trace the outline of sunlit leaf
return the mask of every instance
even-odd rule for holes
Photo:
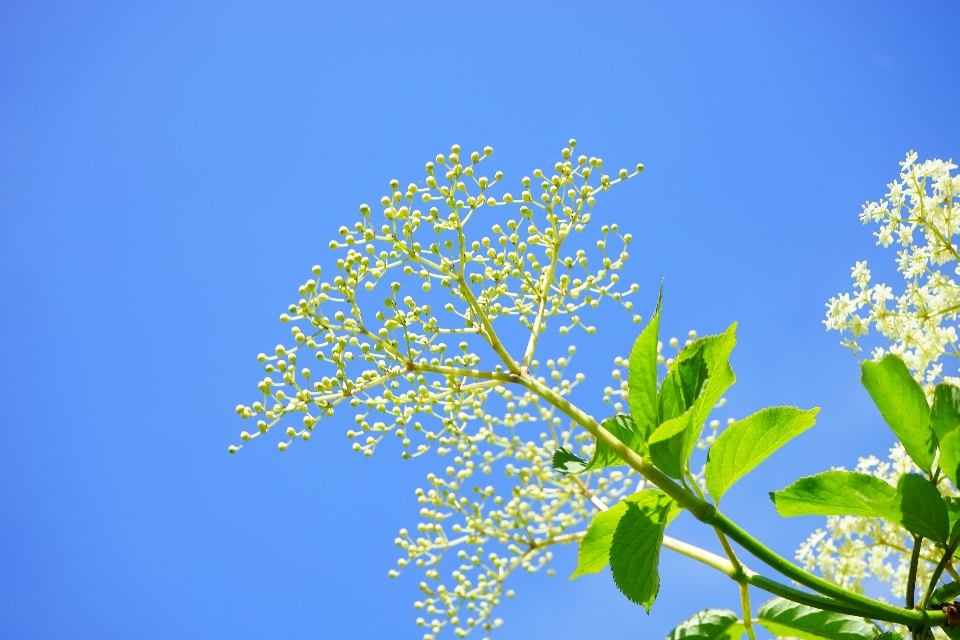
[[[569,579],[573,579],[583,575],[600,572],[609,562],[610,549],[617,526],[621,518],[627,510],[628,503],[634,503],[642,508],[657,511],[667,506],[671,507],[667,517],[667,525],[681,511],[678,505],[662,492],[658,490],[644,490],[630,495],[622,501],[599,513],[593,518],[579,547],[577,568]]]
[[[662,285],[657,304],[651,319],[635,341],[630,356],[628,382],[629,395],[628,403],[632,415],[644,442],[659,424],[657,404],[657,387],[658,377],[657,364],[660,316],[662,303]]]
[[[639,505],[633,502],[628,502],[626,512],[622,515],[614,533],[609,553],[609,559],[615,584],[629,600],[644,607],[649,612],[659,590],[660,581],[658,564],[663,535],[671,507],[669,503],[660,507],[653,505]]]
[[[781,491],[770,494],[781,516],[814,515],[853,515],[884,518],[897,523],[913,533],[943,543],[947,541],[949,533],[948,511],[941,495],[931,482],[916,474],[903,474],[895,488],[878,478],[861,473],[841,471],[831,471],[800,479]]]
[[[604,443],[598,440],[592,457],[589,461],[561,447],[553,455],[553,465],[556,470],[564,474],[576,474],[600,468],[626,465],[626,462]],[[634,451],[641,453],[643,449],[643,440],[630,416],[623,414],[617,414],[603,421],[602,426],[614,436]]]
[[[862,365],[862,382],[888,425],[901,441],[907,452],[920,469],[929,473],[934,459],[935,451],[935,438],[930,423],[930,409],[921,386],[912,376],[901,358],[894,354],[888,354],[879,362],[865,361]]]
[[[875,640],[881,630],[873,623],[861,618],[821,610],[777,597],[762,605],[757,613],[757,621],[774,635],[797,638],[801,640]]]
[[[791,407],[772,407],[760,411],[729,426],[717,439],[709,451],[706,467],[706,479],[708,490],[716,502],[738,480],[749,472],[784,444],[813,425],[819,409],[805,411]]]
[[[688,620],[679,625],[667,636],[666,640],[737,640],[742,637],[745,631],[743,624],[736,613],[725,609],[709,609],[698,613]]]

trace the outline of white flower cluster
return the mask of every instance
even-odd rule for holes
[[[424,186],[391,181],[379,220],[369,206],[360,206],[361,218],[351,227],[344,226],[330,248],[341,252],[333,278],[321,281],[319,265],[299,290],[301,297],[280,319],[292,325],[293,345],[277,345],[274,355],[259,354],[268,374],[258,385],[263,399],[236,408],[240,417],[257,420],[257,429],[243,432],[230,452],[279,427],[287,436],[277,444],[282,452],[298,439],[308,440],[318,421],[345,405],[352,407],[356,426],[347,432],[355,450],[369,457],[391,432],[407,458],[431,451],[453,459],[443,472],[428,476],[429,487],[416,491],[423,519],[414,535],[403,529],[396,542],[407,554],[398,563],[400,571],[411,564],[426,571],[422,601],[416,603],[428,640],[447,628],[459,636],[500,626],[491,612],[504,594],[503,581],[517,568],[533,572],[549,564],[552,546],[581,539],[588,519],[600,508],[636,489],[633,472],[602,470],[582,477],[562,476],[552,469],[552,454],[560,445],[589,456],[593,446],[590,436],[559,413],[555,400],[569,396],[584,376],[566,373],[576,349],[541,364],[534,354],[548,320],[562,336],[577,328],[594,333],[586,315],[604,299],[613,299],[630,312],[636,285],[620,287],[619,278],[631,239],[614,224],[601,226],[593,254],[566,240],[588,228],[597,194],[643,170],[605,175],[601,158],[574,157],[572,139],[549,175],[538,169],[523,179],[521,196],[489,194],[503,175],[480,176],[480,163],[493,152],[490,148],[461,157],[460,146],[428,163]],[[521,356],[499,338],[496,325],[513,316],[527,332]],[[461,563],[444,583],[437,567],[442,558],[455,548]],[[310,352],[326,371],[317,375],[300,362]],[[519,217],[495,216],[496,208],[518,205]],[[468,233],[485,217],[491,236]],[[530,390],[531,385],[553,397],[550,402]],[[506,477],[490,484],[495,469]],[[303,424],[280,425],[293,416]]]
[[[940,160],[929,160],[918,164],[916,152],[910,152],[901,164],[900,179],[889,184],[885,200],[865,203],[861,216],[863,223],[878,223],[877,244],[886,248],[895,242],[902,248],[897,251],[898,269],[906,282],[902,294],[894,295],[893,289],[885,284],[871,284],[871,275],[866,262],[857,262],[852,271],[855,292],[842,294],[830,299],[825,323],[828,329],[848,333],[842,344],[856,351],[860,351],[859,339],[873,327],[891,343],[888,350],[901,356],[920,381],[930,385],[941,378],[943,363],[937,361],[943,354],[958,355],[956,321],[960,306],[960,286],[953,278],[960,273],[960,256],[954,236],[960,231],[960,175],[950,175],[957,165]],[[876,359],[882,358],[886,349],[877,346],[872,355]],[[960,379],[950,376],[951,382],[960,383]]]
[[[538,338],[548,318],[562,315],[561,335],[579,326],[591,335],[595,328],[584,321],[583,313],[607,297],[632,310],[628,297],[638,286],[617,287],[631,235],[621,235],[616,224],[601,226],[596,269],[584,249],[567,250],[566,239],[589,225],[596,194],[640,172],[621,169],[616,179],[601,173],[602,159],[582,157],[571,159],[575,143],[572,139],[550,177],[535,169],[542,193],[536,197],[529,177],[523,177],[518,220],[512,218],[491,226],[493,237],[468,238],[467,227],[482,211],[516,202],[509,192],[497,199],[487,192],[503,178],[500,171],[491,178],[479,175],[479,164],[493,152],[489,147],[462,161],[459,147],[427,164],[426,187],[413,184],[402,190],[398,180],[390,181],[391,193],[382,197],[382,218],[378,223],[367,204],[360,207],[361,219],[351,227],[340,227],[341,240],[330,242],[333,250],[345,250],[345,256],[336,260],[337,273],[330,281],[307,280],[300,288],[301,299],[280,320],[292,324],[293,346],[277,345],[274,355],[259,354],[268,374],[258,385],[263,400],[236,407],[243,418],[259,417],[256,431],[240,433],[241,444],[229,447],[231,452],[275,427],[285,416],[302,414],[302,427],[287,426],[281,451],[297,438],[308,439],[317,421],[345,402],[356,410],[358,449],[370,456],[385,434],[393,431],[407,449],[415,432],[423,435],[413,451],[420,455],[436,443],[447,449],[467,421],[483,415],[481,408],[492,392],[503,395],[502,386],[531,364]],[[499,319],[512,316],[531,332],[523,358],[515,361],[493,327]],[[305,348],[331,371],[318,379],[307,367],[298,368],[297,353]],[[483,371],[477,349],[492,350],[497,363]],[[427,413],[441,418],[442,429],[436,432],[418,421]],[[416,208],[416,201],[443,204],[446,212],[433,205],[426,211]],[[409,292],[417,289],[434,303],[417,301]],[[453,350],[444,339],[463,338]],[[374,292],[385,288],[387,296],[377,301]],[[621,247],[612,256],[609,252],[616,239]],[[388,272],[396,275],[397,281],[384,282]],[[441,186],[438,165],[446,169]],[[319,279],[321,267],[315,266],[312,273]],[[429,293],[437,283],[442,291]]]
[[[905,288],[899,296],[887,284],[871,284],[871,274],[866,262],[857,262],[852,271],[855,292],[832,298],[827,304],[826,328],[847,333],[842,343],[856,353],[862,351],[861,340],[872,327],[889,342],[889,347],[876,346],[871,352],[875,360],[890,352],[900,355],[929,395],[940,380],[960,385],[960,378],[943,374],[942,356],[958,356],[956,318],[960,307],[960,287],[953,278],[960,273],[960,257],[954,237],[960,230],[960,177],[951,174],[957,165],[937,159],[918,163],[917,154],[911,151],[900,165],[900,179],[889,184],[885,200],[865,203],[860,221],[880,224],[876,242],[885,248],[896,242],[901,247],[897,253],[898,271],[904,276]],[[914,537],[901,527],[881,519],[848,516],[828,518],[826,529],[817,529],[800,547],[795,557],[809,570],[818,569],[824,577],[853,590],[862,591],[866,580],[873,578],[889,584],[895,600],[904,598]],[[894,485],[903,473],[920,472],[899,443],[890,450],[889,462],[881,462],[876,457],[861,458],[856,470],[879,477]],[[921,550],[917,584],[926,584],[942,552],[925,539]],[[945,566],[949,578],[960,581],[960,576],[952,561]],[[940,488],[947,495],[957,495],[957,490],[944,478]],[[938,628],[934,634],[939,638],[947,637]]]

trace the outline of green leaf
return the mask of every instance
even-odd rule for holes
[[[884,632],[875,638],[875,640],[904,640],[903,636],[899,633],[893,632]]]
[[[762,605],[757,613],[758,622],[774,635],[798,638],[802,640],[875,640],[881,630],[873,623],[861,618],[821,610],[777,597]]]
[[[657,353],[660,317],[662,302],[662,284],[656,307],[650,321],[637,338],[630,353],[628,381],[629,395],[628,402],[631,413],[644,441],[653,433],[659,423],[657,397]]]
[[[960,468],[960,427],[959,427],[948,432],[941,437],[939,445],[940,451],[939,466],[955,486],[957,486],[958,478],[958,468]]]
[[[900,477],[895,498],[887,501],[876,501],[874,505],[879,515],[899,524],[914,534],[946,544],[949,536],[949,521],[947,508],[937,488],[927,479],[917,474],[904,474]]]
[[[806,411],[791,407],[772,407],[760,411],[729,426],[718,438],[709,451],[706,466],[706,478],[708,490],[718,503],[722,495],[736,482],[791,439],[813,426],[819,408]]]
[[[930,409],[921,386],[911,375],[903,361],[894,354],[889,354],[879,362],[866,361],[862,365],[862,382],[888,425],[901,441],[907,452],[920,469],[930,474],[935,452],[935,437],[930,424]]]
[[[659,510],[669,505],[670,511],[667,517],[667,524],[679,514],[680,507],[660,490],[644,490],[632,494],[607,510],[599,513],[593,518],[579,547],[577,568],[569,579],[573,579],[583,575],[600,572],[609,562],[610,549],[617,526],[627,509],[628,503],[633,503],[645,509]]]
[[[960,533],[960,526],[958,526],[958,522],[960,522],[960,499],[946,496],[943,499],[946,506],[950,531],[950,542],[955,541]]]
[[[951,582],[936,589],[931,596],[931,604],[937,604],[951,602],[960,596],[960,582]]]
[[[735,343],[736,322],[723,334],[701,338],[681,350],[660,387],[658,402],[660,426],[647,440],[649,449],[652,441],[661,443],[659,457],[672,477],[679,478],[686,467],[703,426],[704,421],[719,399],[736,378],[727,360]],[[682,416],[689,411],[693,411],[680,432],[678,422],[665,429],[665,423]]]
[[[739,640],[745,632],[743,624],[736,613],[725,609],[709,609],[698,613],[688,620],[679,625],[667,636],[666,640]]]
[[[881,479],[862,473],[843,471],[830,471],[799,479],[781,491],[770,493],[771,497],[779,514],[784,517],[807,515],[857,515],[869,517],[877,517],[876,509],[870,501],[879,500],[893,500],[896,495],[896,489]]]
[[[574,454],[565,448],[561,447],[555,451],[552,460],[554,469],[564,474],[574,474],[581,473],[587,469],[589,461]]]
[[[903,474],[896,489],[879,478],[860,473],[841,471],[831,471],[800,479],[781,491],[770,494],[778,511],[784,517],[800,515],[854,515],[883,518],[899,524],[913,533],[943,543],[948,540],[949,526],[947,507],[935,486],[920,475]]]
[[[564,474],[576,474],[600,468],[626,465],[626,462],[604,443],[597,440],[593,457],[588,461],[561,447],[553,455],[553,465],[556,470]],[[635,452],[642,453],[644,449],[643,440],[632,418],[625,414],[617,414],[601,422],[605,429]]]
[[[618,588],[629,600],[645,607],[648,614],[658,592],[660,583],[658,564],[663,535],[671,506],[669,502],[660,507],[651,504],[641,505],[628,501],[626,511],[621,518],[614,533],[609,553],[609,559],[614,581]]]
[[[938,440],[948,433],[960,426],[960,387],[946,383],[942,383],[935,386],[934,399],[930,412],[930,420],[933,431]]]
[[[703,358],[707,368],[708,377],[702,391],[694,403],[694,415],[691,422],[691,428],[686,432],[683,445],[683,459],[685,463],[691,456],[701,433],[704,422],[727,389],[735,382],[736,377],[729,363],[729,357],[736,343],[736,334],[737,323],[732,323],[723,334],[705,337],[697,341],[703,343]]]
[[[960,640],[960,627],[952,627],[944,626],[940,629],[952,640]]]
[[[670,368],[661,385],[658,397],[658,411],[660,424],[681,415],[692,406],[703,388],[707,377],[707,367],[703,357],[703,342],[699,340],[682,350]]]
[[[681,415],[665,421],[653,433],[647,443],[651,459],[658,468],[670,477],[677,479],[681,479],[684,466],[683,451],[683,442],[685,435],[689,429],[693,415],[693,409],[689,408]]]

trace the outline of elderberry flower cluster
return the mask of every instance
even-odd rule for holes
[[[876,346],[871,353],[877,361],[888,352],[900,355],[930,397],[937,381],[960,384],[960,377],[943,374],[942,356],[957,356],[957,313],[960,309],[960,287],[953,278],[960,273],[960,258],[954,238],[960,230],[960,176],[950,174],[957,165],[939,160],[917,161],[918,155],[911,151],[900,165],[900,178],[889,184],[885,199],[864,204],[860,218],[863,223],[878,223],[877,244],[886,248],[895,242],[901,247],[897,252],[897,268],[905,280],[904,291],[897,296],[887,284],[871,284],[871,274],[866,262],[857,262],[853,268],[854,291],[831,298],[827,305],[826,328],[847,334],[842,343],[856,353],[862,352],[861,340],[873,328],[890,343],[888,347]],[[846,516],[828,518],[826,529],[817,529],[800,547],[795,557],[809,570],[817,569],[827,578],[849,589],[861,591],[870,577],[889,584],[897,599],[905,592],[914,537],[904,528],[882,519]],[[890,449],[889,462],[872,457],[861,458],[856,470],[873,475],[895,485],[903,473],[920,472],[899,443]],[[917,573],[920,585],[929,578],[942,552],[924,539]],[[941,491],[948,495],[959,495],[948,479],[940,479]],[[951,579],[960,581],[958,570],[951,561],[945,568]],[[947,637],[938,628],[934,634],[939,638]]]
[[[589,313],[607,298],[618,303],[639,323],[628,297],[638,285],[621,286],[620,277],[631,238],[614,224],[602,225],[591,241],[584,238],[598,194],[642,172],[643,166],[606,175],[601,158],[574,157],[575,141],[571,140],[550,173],[537,169],[522,179],[519,195],[495,192],[504,174],[481,171],[493,149],[463,155],[459,146],[427,163],[424,181],[403,186],[394,179],[378,210],[362,204],[359,218],[329,244],[337,254],[334,273],[324,277],[320,265],[299,289],[300,299],[279,318],[291,327],[291,341],[257,357],[268,374],[257,384],[261,396],[253,404],[237,406],[238,415],[257,422],[228,450],[234,454],[249,441],[279,429],[281,452],[299,440],[308,441],[319,420],[349,406],[356,426],[347,431],[354,450],[370,457],[391,433],[405,458],[433,451],[450,460],[444,471],[428,475],[428,487],[416,491],[422,520],[413,534],[403,529],[396,542],[405,552],[392,576],[411,564],[424,570],[423,597],[416,605],[428,640],[447,628],[462,637],[477,629],[490,630],[501,624],[491,613],[504,594],[503,582],[514,570],[537,571],[550,563],[552,545],[579,540],[591,515],[641,486],[633,472],[605,469],[578,478],[555,473],[550,460],[559,446],[589,454],[594,446],[591,437],[559,410],[584,377],[567,371],[576,349],[541,363],[535,352],[548,323],[562,336],[579,330],[592,335]],[[438,564],[453,548],[462,564],[441,581]]]
[[[877,244],[886,248],[895,242],[901,247],[897,252],[897,268],[905,280],[903,292],[895,296],[893,288],[884,284],[871,284],[871,274],[866,262],[857,262],[852,271],[855,291],[830,298],[825,324],[828,330],[838,330],[847,334],[842,344],[858,352],[861,348],[859,341],[872,327],[892,344],[886,349],[879,346],[873,350],[872,356],[878,360],[887,351],[900,355],[919,380],[930,386],[942,377],[943,363],[938,361],[943,354],[958,356],[956,323],[960,306],[960,285],[954,279],[960,272],[960,259],[955,238],[960,229],[960,175],[950,174],[957,166],[950,161],[932,160],[917,163],[917,154],[911,151],[901,163],[900,178],[889,184],[885,199],[864,204],[860,218],[863,223],[878,223]],[[960,377],[943,376],[953,383],[960,384]]]

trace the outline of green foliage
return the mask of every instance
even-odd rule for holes
[[[561,447],[555,453],[553,457],[553,467],[564,474],[576,474],[607,467],[622,466],[626,464],[619,456],[604,443],[597,441],[594,454],[588,461],[574,454],[565,448]],[[630,415],[618,414],[603,421],[601,425],[619,440],[635,451],[641,451],[643,446],[643,439]]]
[[[660,317],[662,304],[662,285],[656,307],[647,325],[636,339],[630,352],[628,382],[629,393],[628,404],[635,423],[645,442],[654,431],[659,424],[658,397],[658,374],[657,365]]]
[[[960,479],[960,474],[957,469],[960,468],[960,427],[947,431],[940,439],[940,455],[938,463],[940,468],[955,486],[958,486],[958,479]]]
[[[635,504],[643,510],[659,511],[666,504],[670,504],[670,510],[667,515],[666,526],[679,512],[679,507],[660,491],[654,490],[644,490],[631,495],[607,510],[599,513],[593,518],[579,547],[577,567],[570,580],[584,575],[599,572],[609,564],[610,550],[615,532],[621,519],[626,512],[629,504]]]
[[[904,640],[903,636],[899,633],[895,632],[885,632],[877,636],[875,640]]]
[[[630,347],[626,380],[616,368],[620,389],[603,391],[616,413],[600,423],[570,398],[583,376],[565,373],[576,348],[542,366],[536,351],[548,321],[564,336],[575,329],[594,334],[584,314],[607,298],[632,311],[628,296],[639,287],[617,287],[631,237],[612,224],[602,226],[595,258],[566,242],[589,227],[597,194],[643,170],[604,175],[600,158],[574,157],[572,139],[549,176],[538,168],[521,180],[521,196],[492,195],[503,174],[479,175],[491,148],[462,157],[459,145],[427,164],[423,185],[392,180],[379,212],[362,204],[359,218],[329,245],[340,253],[333,278],[322,279],[318,265],[280,321],[291,324],[292,343],[258,356],[268,375],[256,385],[261,398],[236,412],[257,422],[229,451],[270,432],[291,415],[303,425],[284,424],[279,450],[310,438],[318,422],[349,406],[357,426],[347,432],[355,450],[370,457],[388,434],[395,435],[405,459],[434,451],[452,458],[442,474],[427,474],[428,490],[416,489],[422,520],[413,534],[402,528],[395,542],[405,551],[391,577],[411,564],[424,571],[417,624],[425,629],[424,640],[434,640],[446,627],[459,637],[501,625],[491,613],[502,597],[513,597],[503,584],[516,569],[534,572],[549,564],[554,546],[580,542],[576,577],[610,566],[615,583],[628,599],[650,610],[659,590],[659,553],[663,546],[713,567],[739,583],[742,615],[719,609],[704,610],[676,628],[667,640],[736,640],[745,633],[754,640],[750,587],[781,595],[759,609],[756,622],[776,635],[811,640],[903,640],[898,633],[881,633],[870,619],[903,625],[921,636],[924,626],[945,624],[946,613],[913,607],[915,586],[935,605],[960,594],[956,582],[934,590],[945,572],[957,577],[950,561],[960,529],[960,501],[953,496],[960,472],[960,389],[944,383],[930,388],[942,369],[934,364],[952,338],[927,311],[953,283],[939,276],[887,309],[888,289],[871,288],[865,262],[853,269],[860,294],[830,300],[827,326],[861,333],[873,321],[884,335],[898,334],[898,354],[862,364],[862,382],[903,447],[892,449],[893,466],[881,469],[876,458],[861,459],[857,472],[832,471],[801,479],[771,496],[780,515],[854,516],[828,521],[828,528],[864,532],[911,558],[905,609],[864,596],[841,572],[827,576],[833,541],[820,531],[798,557],[807,567],[800,568],[761,543],[719,511],[717,503],[733,485],[791,439],[813,426],[817,411],[773,406],[734,423],[718,437],[700,438],[705,423],[735,378],[728,359],[736,342],[736,322],[722,334],[697,339],[695,331],[674,359],[664,359],[659,340],[662,288],[652,317]],[[890,202],[870,204],[863,217],[888,221],[879,238],[887,245],[897,231],[905,248],[913,242],[907,227],[925,226],[944,247],[938,255],[913,247],[909,262],[922,266],[960,257],[952,243],[924,217],[929,203],[951,226],[960,179],[950,177],[948,163],[924,164],[925,176],[936,176],[935,198],[916,197],[927,192],[908,156],[904,182],[891,185]],[[663,534],[681,507],[718,534],[726,558]],[[742,549],[815,595],[750,571],[738,556]],[[516,205],[519,211],[489,227],[492,237],[472,232],[491,209]],[[522,352],[501,340],[497,330],[509,318],[526,330]],[[453,549],[461,563],[450,575],[456,584],[444,583],[436,567]],[[690,467],[696,446],[709,449],[702,473]],[[498,469],[506,475],[507,492],[482,478]],[[920,325],[901,316],[922,298]],[[318,374],[302,365],[305,353],[317,359]],[[865,321],[854,313],[866,304],[873,310]],[[903,218],[904,193],[914,202]],[[953,301],[941,313],[957,315]],[[658,365],[668,366],[659,385]]]
[[[651,459],[657,467],[672,478],[680,479],[683,475],[686,461],[683,456],[683,440],[690,431],[695,412],[694,408],[690,406],[681,415],[668,419],[661,423],[651,436],[647,444]]]
[[[679,416],[692,407],[703,389],[708,377],[708,372],[703,353],[703,342],[699,340],[680,352],[661,384],[658,397],[659,420],[661,424]]]
[[[879,362],[865,361],[862,365],[862,382],[876,405],[887,424],[900,440],[910,456],[921,470],[930,473],[935,455],[935,439],[930,423],[930,410],[922,387],[914,379],[901,358],[890,353]]]
[[[667,636],[666,640],[739,640],[745,632],[743,624],[736,613],[725,609],[710,609],[696,613],[693,617],[679,625]]]
[[[702,338],[697,341],[703,344],[702,351],[708,375],[706,382],[701,394],[697,397],[693,405],[695,411],[691,424],[691,429],[687,433],[683,443],[683,459],[688,461],[695,447],[705,420],[723,395],[736,380],[733,370],[729,363],[729,357],[736,344],[736,333],[737,323],[733,322],[723,334]]]
[[[946,434],[960,426],[960,387],[946,383],[942,383],[935,386],[933,404],[930,411],[930,420],[932,428],[938,440],[943,438]]]
[[[944,585],[935,590],[932,594],[930,602],[933,604],[937,604],[951,602],[960,596],[960,582],[953,581]]]
[[[947,508],[939,492],[931,482],[915,474],[903,474],[896,489],[878,478],[861,473],[841,471],[831,471],[800,479],[783,490],[770,494],[781,516],[816,515],[853,515],[884,518],[900,525],[916,535],[943,543],[948,540],[949,524]]]
[[[880,629],[874,624],[864,619],[817,609],[777,597],[767,602],[758,609],[757,621],[774,635],[791,637],[803,640],[874,640],[880,633]]]
[[[729,426],[719,437],[709,451],[706,467],[706,477],[707,487],[714,500],[719,501],[724,493],[738,480],[748,473],[788,441],[813,426],[819,409],[805,411],[791,407],[772,407],[760,411]]]
[[[940,493],[930,481],[916,474],[903,474],[900,479],[895,497],[891,500],[875,502],[878,514],[902,526],[914,534],[946,544],[949,536],[949,522],[947,508]]]
[[[896,495],[896,489],[880,479],[866,474],[844,471],[830,471],[799,479],[784,489],[770,494],[779,514],[785,517],[807,515],[833,516],[838,515],[855,515],[874,517],[878,515],[873,503],[877,501],[892,500]]]
[[[652,499],[641,502],[628,502],[626,510],[621,517],[612,538],[609,554],[609,560],[615,584],[624,595],[634,603],[644,606],[648,613],[659,590],[659,557],[664,533],[672,506],[672,500],[660,492],[651,493]]]

